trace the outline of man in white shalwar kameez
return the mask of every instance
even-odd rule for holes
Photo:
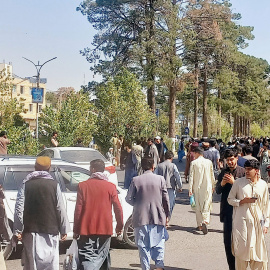
[[[235,262],[236,270],[246,270],[249,264],[251,270],[266,270],[268,261],[266,244],[264,239],[264,235],[267,231],[269,226],[269,195],[267,183],[259,177],[259,169],[260,165],[257,160],[252,159],[246,161],[245,164],[246,176],[235,181],[228,196],[228,203],[233,206],[233,226],[232,233],[233,237],[232,242],[232,251],[235,256]]]
[[[49,173],[51,162],[50,157],[38,157],[35,166],[35,171],[31,173],[24,179],[21,187],[18,192],[14,216],[14,235],[23,243],[22,264],[24,270],[59,270],[59,232],[61,235],[61,240],[65,240],[68,231],[70,231],[70,227],[65,209],[59,184],[52,177]]]
[[[195,203],[196,218],[198,229],[203,231],[204,235],[208,233],[207,225],[209,224],[210,220],[210,213],[212,206],[212,195],[215,185],[215,180],[212,161],[203,157],[203,148],[197,146],[194,151],[195,159],[191,163],[189,179],[189,196],[194,195]]]

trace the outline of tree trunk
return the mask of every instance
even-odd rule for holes
[[[198,129],[198,106],[199,108],[198,100],[198,96],[199,78],[199,74],[198,63],[196,63],[195,66],[195,79],[194,96],[194,121],[193,136],[194,138],[197,137]]]
[[[169,138],[175,138],[175,124],[176,106],[176,89],[175,85],[172,84],[170,87],[169,106]]]
[[[244,117],[240,116],[239,117],[239,135],[242,136],[243,132],[243,123],[242,118]]]
[[[155,113],[156,108],[155,99],[155,95],[154,86],[155,85],[151,86],[147,89],[147,98],[148,104],[153,113]]]
[[[236,128],[236,114],[234,114],[234,118],[233,116],[234,120],[233,127],[233,136],[235,136],[237,131]]]
[[[150,85],[147,90],[147,98],[148,104],[154,114],[156,108],[155,103],[155,74],[154,70],[155,66],[155,62],[153,59],[153,49],[151,45],[150,42],[154,37],[154,5],[153,5],[155,0],[150,0],[148,5],[145,6],[147,19],[148,18],[149,18],[149,22],[147,26],[148,34],[149,32],[148,40],[149,44],[147,46],[146,50],[147,54],[146,58],[147,64],[147,81],[148,85],[150,82]]]
[[[208,99],[207,90],[207,70],[205,66],[204,72],[204,76],[203,93],[203,137],[208,137],[208,132],[207,109],[207,103]]]
[[[235,122],[236,130],[235,135],[238,136],[239,136],[239,117],[237,114],[235,117]]]
[[[218,107],[218,114],[219,118],[218,120],[217,135],[220,136],[221,136],[221,125],[222,109],[221,105],[219,102]],[[218,100],[220,101],[221,99],[221,91],[219,88],[218,93]]]
[[[171,84],[170,82],[169,92],[170,90],[169,97],[169,138],[175,138],[175,126],[176,106],[176,90],[177,92],[176,80],[172,80]],[[171,71],[174,72],[174,65],[172,59],[177,56],[176,45],[176,39],[173,38],[172,40],[173,44],[173,52],[171,56],[170,63]],[[176,0],[173,0],[172,3],[173,6],[177,5],[176,4]],[[169,31],[174,31],[174,29],[170,29],[171,27],[170,25],[169,27]]]
[[[232,118],[231,113],[228,113],[227,116],[227,120],[230,126],[231,127],[232,127],[232,123],[231,116]]]

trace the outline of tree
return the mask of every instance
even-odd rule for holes
[[[95,130],[95,125],[97,117],[94,106],[89,100],[87,94],[71,92],[61,104],[58,104],[56,110],[51,106],[47,106],[43,110],[39,119],[39,123],[40,133],[45,135],[45,139],[44,143],[49,145],[51,135],[53,131],[57,131],[59,136],[59,142],[61,146],[73,146],[78,138],[82,138],[84,146],[87,146],[92,139],[93,134]]]
[[[119,135],[123,135],[125,140],[131,142],[137,138],[154,134],[156,128],[155,121],[155,117],[151,112],[147,104],[145,95],[141,92],[141,86],[135,75],[124,69],[118,75],[108,81],[99,84],[96,90],[96,98],[95,102],[98,112],[97,130],[95,134],[95,139],[105,152],[110,145],[110,139],[115,132]]]
[[[178,17],[180,7],[183,1],[171,0],[138,0],[134,1],[120,0],[104,0],[102,1],[84,1],[78,9],[85,15],[87,15],[89,21],[95,29],[99,31],[95,36],[91,48],[85,48],[82,53],[92,65],[92,69],[96,72],[103,74],[104,76],[117,74],[123,66],[136,74],[141,80],[143,85],[147,90],[147,98],[148,104],[154,114],[156,103],[155,97],[158,88],[166,86],[169,90],[169,136],[175,138],[175,112],[176,93],[179,90],[180,68],[182,64],[179,54],[180,49],[178,45],[182,26]]]
[[[230,9],[230,5],[228,1],[204,0],[206,1],[191,1],[187,8],[186,23],[188,29],[184,38],[185,49],[184,50],[184,62],[187,66],[189,71],[194,73],[195,84],[194,91],[194,106],[195,110],[194,119],[195,126],[193,135],[196,136],[196,115],[198,111],[198,100],[199,92],[202,91],[203,136],[208,136],[208,108],[209,98],[216,89],[221,100],[221,88],[213,89],[213,81],[217,73],[225,66],[229,66],[231,62],[229,60],[232,55],[236,53],[239,47],[243,48],[247,45],[245,40],[254,38],[251,33],[252,27],[244,27],[236,25],[233,21],[240,18],[240,14],[233,14]]]
[[[0,129],[7,131],[8,138],[10,139],[11,143],[8,147],[8,154],[25,155],[36,155],[39,150],[39,145],[37,141],[31,135],[31,133],[27,125],[21,115],[23,111],[22,107],[20,104],[20,99],[19,101],[15,98],[11,98],[12,84],[12,79],[11,74],[6,74],[6,70],[2,70],[0,73],[0,91],[1,95],[0,100]]]

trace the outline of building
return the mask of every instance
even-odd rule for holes
[[[11,87],[10,92],[6,94],[5,98],[16,98],[18,102],[22,105],[24,111],[21,115],[27,124],[28,122],[30,130],[35,130],[36,126],[36,119],[39,115],[42,110],[46,105],[46,98],[45,100],[46,92],[46,84],[47,80],[41,77],[40,81],[39,88],[43,88],[43,103],[32,103],[32,88],[35,88],[37,85],[37,79],[32,77],[21,78],[13,73],[12,64],[0,63],[0,71],[5,70],[5,74],[6,76],[10,75],[11,77],[10,83]]]

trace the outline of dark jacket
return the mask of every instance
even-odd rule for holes
[[[32,232],[41,233],[45,233],[54,235],[58,235],[60,231],[60,219],[56,209],[57,203],[57,182],[53,180],[41,178],[39,179],[34,179],[30,180],[25,183],[25,197],[23,218],[24,224],[24,232],[28,233]]]
[[[227,216],[231,217],[233,212],[233,208],[232,206],[228,204],[227,199],[232,186],[232,185],[228,183],[222,187],[221,184],[223,177],[226,173],[232,173],[235,179],[245,176],[245,169],[239,166],[237,166],[235,170],[231,172],[229,168],[224,168],[218,176],[218,181],[216,185],[216,192],[217,194],[221,194],[220,213],[220,221],[223,222],[224,222],[224,217]]]

